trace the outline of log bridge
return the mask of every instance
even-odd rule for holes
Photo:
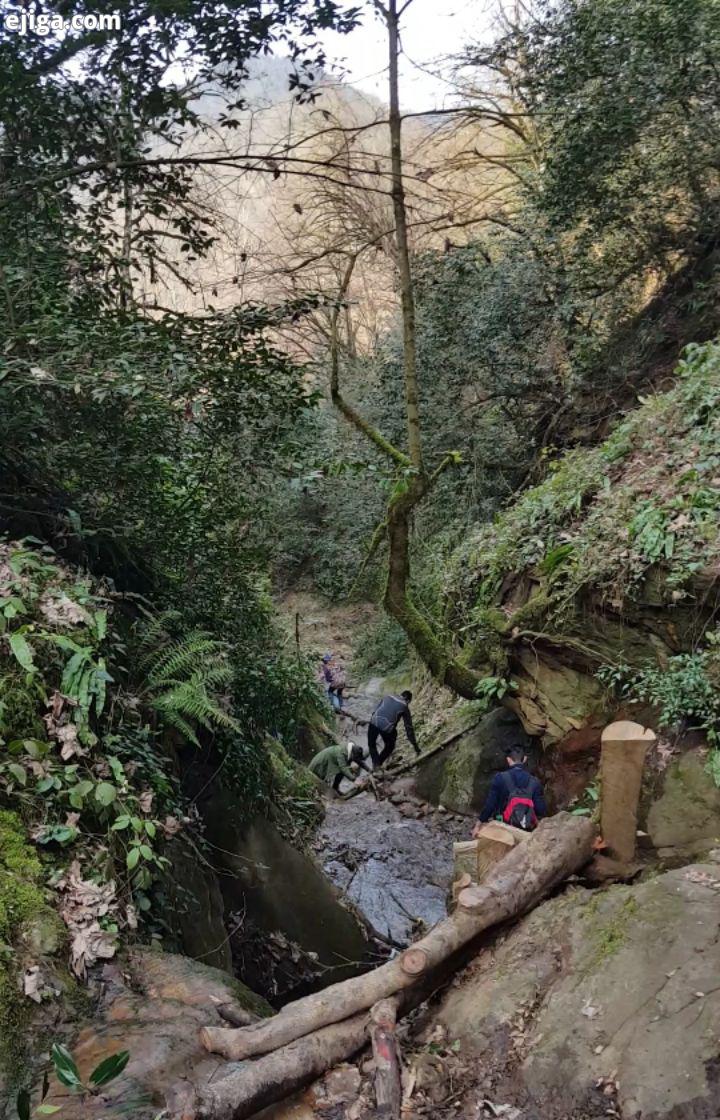
[[[561,813],[541,823],[537,830],[491,868],[482,883],[459,890],[455,911],[405,951],[367,974],[340,982],[291,1003],[270,1018],[235,1029],[207,1025],[200,1034],[205,1049],[232,1062],[205,1082],[182,1082],[172,1088],[166,1101],[171,1120],[246,1120],[265,1107],[289,1096],[372,1042],[380,1060],[376,1082],[378,1115],[399,1116],[399,1064],[393,1049],[394,1021],[422,1002],[447,975],[454,957],[490,928],[528,912],[562,882],[591,860],[596,829],[589,819]]]

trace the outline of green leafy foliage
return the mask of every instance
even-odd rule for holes
[[[129,1051],[121,1051],[104,1058],[91,1072],[87,1084],[82,1081],[74,1056],[62,1043],[54,1042],[51,1048],[50,1056],[55,1075],[61,1084],[82,1095],[94,1094],[122,1074],[126,1067],[130,1058]],[[36,1109],[36,1113],[42,1114],[42,1107]]]
[[[222,704],[222,690],[233,681],[233,671],[228,654],[228,648],[217,641],[208,632],[193,631],[177,641],[170,641],[165,645],[156,645],[154,651],[145,655],[143,664],[147,674],[146,687],[152,705],[168,726],[176,727],[189,741],[199,745],[195,725],[210,731],[221,729],[241,733],[241,725]],[[157,626],[150,631],[154,638],[159,636]],[[150,638],[148,634],[143,643],[146,648]]]
[[[5,173],[0,225],[0,474],[0,516],[10,543],[0,542],[0,798],[20,811],[43,858],[61,865],[77,858],[93,881],[114,880],[126,914],[150,911],[156,881],[168,866],[163,844],[190,821],[169,748],[186,741],[216,753],[226,781],[241,787],[248,816],[267,809],[276,790],[265,743],[269,731],[293,743],[306,706],[317,702],[308,665],[284,654],[265,575],[277,538],[268,511],[278,480],[294,457],[296,424],[306,421],[316,402],[305,368],[277,343],[284,329],[318,305],[314,295],[273,307],[250,304],[176,311],[161,307],[163,285],[170,277],[177,293],[194,288],[198,262],[216,239],[208,209],[193,191],[194,166],[159,154],[178,149],[200,122],[195,108],[205,85],[211,81],[224,129],[236,126],[246,62],[278,43],[292,55],[291,84],[297,96],[309,96],[308,67],[323,64],[318,32],[352,27],[356,12],[331,0],[272,0],[259,19],[252,5],[232,2],[178,10],[126,0],[119,5],[122,32],[4,36],[0,45],[0,156]],[[178,84],[177,59],[191,56],[193,79]],[[133,934],[129,917],[112,931]]]
[[[709,637],[710,645],[703,650],[670,658],[665,668],[651,665],[635,670],[626,665],[604,667],[597,673],[603,683],[613,688],[623,697],[646,702],[658,709],[660,724],[663,728],[677,730],[686,726],[702,729],[713,746],[720,746],[720,652],[717,634],[713,632]]]
[[[497,46],[499,56],[523,54],[524,65],[519,87],[531,112],[543,109],[539,119],[546,163],[543,170],[544,202],[556,222],[586,224],[588,238],[618,233],[627,255],[641,262],[638,243],[645,233],[644,257],[676,245],[691,231],[709,230],[718,195],[714,171],[717,155],[718,74],[712,61],[720,46],[720,16],[712,0],[691,0],[679,5],[670,0],[599,0],[591,5],[566,1],[540,4],[535,15]]]
[[[481,679],[476,688],[476,695],[479,702],[484,706],[485,710],[489,710],[496,705],[510,692],[514,691],[515,687],[514,683],[510,680],[493,676],[489,676]]]
[[[659,570],[659,593],[670,608],[690,597],[693,580],[720,552],[720,493],[712,482],[720,465],[720,347],[715,343],[689,347],[678,367],[679,381],[669,392],[649,399],[623,421],[605,443],[593,450],[569,452],[540,486],[527,491],[490,526],[484,526],[459,549],[453,562],[449,595],[453,619],[480,637],[489,615],[497,606],[503,585],[529,578],[537,589],[515,614],[500,612],[494,625],[501,631],[531,620],[537,630],[559,625],[575,609],[580,596],[593,595],[619,612],[641,594],[652,571]]]
[[[121,1051],[103,1060],[92,1072],[89,1080],[92,1085],[99,1088],[107,1084],[118,1076],[123,1072],[129,1061],[130,1055],[128,1051]]]
[[[720,787],[720,632],[713,631],[706,634],[706,648],[690,653],[673,656],[665,666],[649,665],[639,668],[632,668],[624,664],[602,667],[597,674],[600,680],[622,698],[645,702],[657,709],[660,727],[676,732],[687,729],[698,729],[703,731],[711,748],[706,768],[715,782]]]
[[[10,598],[23,598],[23,612],[11,617],[0,647],[0,673],[3,678],[3,705],[0,715],[0,794],[21,808],[41,849],[52,853],[73,848],[82,840],[83,853],[108,875],[114,861],[121,869],[117,877],[143,914],[148,910],[148,892],[168,863],[162,851],[165,835],[174,835],[187,811],[162,743],[168,728],[180,728],[191,743],[208,730],[226,737],[218,746],[226,758],[227,780],[243,786],[250,814],[265,805],[273,787],[262,731],[251,724],[255,703],[235,704],[235,695],[242,687],[242,666],[233,647],[198,631],[183,634],[184,620],[178,612],[128,624],[115,610],[118,598],[108,598],[108,589],[61,563],[47,547],[35,551],[27,544],[0,544],[0,567],[7,574],[3,589]],[[312,699],[309,671],[294,663],[285,676],[276,670],[266,691],[276,688],[286,706],[273,715],[291,735],[300,717],[300,706]],[[35,658],[31,674],[20,667],[8,639],[20,624],[31,632]],[[288,685],[292,679],[302,683],[294,698]]]

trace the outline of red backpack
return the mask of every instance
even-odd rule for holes
[[[532,794],[532,786],[530,781],[524,788],[518,785],[511,771],[505,775],[508,788],[508,801],[502,816],[503,821],[507,824],[524,831],[532,831],[537,827],[538,819],[535,810]]]

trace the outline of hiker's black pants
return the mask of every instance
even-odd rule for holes
[[[333,780],[332,787],[337,793],[339,793],[343,777],[342,773],[338,773]]]
[[[368,748],[374,769],[376,769],[384,764],[393,752],[397,744],[397,739],[398,733],[396,728],[388,731],[382,731],[373,724],[371,722],[368,727]],[[378,753],[377,746],[378,737],[382,737],[383,747]]]

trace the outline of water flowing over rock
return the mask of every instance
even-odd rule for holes
[[[440,815],[434,819],[419,802],[401,801],[418,819],[404,815],[392,801],[375,799],[369,792],[346,802],[330,801],[319,837],[319,855],[326,872],[347,895],[379,934],[404,945],[415,931],[431,926],[446,915],[446,898],[452,875],[452,840],[468,836],[468,824],[461,821],[448,821]]]

